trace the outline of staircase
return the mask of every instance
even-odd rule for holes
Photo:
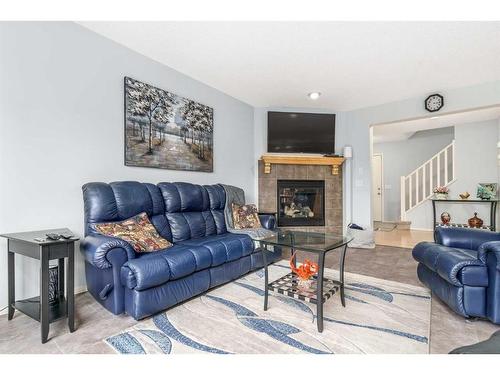
[[[433,189],[438,186],[447,186],[455,181],[455,146],[453,141],[409,174],[406,176],[401,176],[401,220],[405,221],[408,212],[419,206],[434,195]]]

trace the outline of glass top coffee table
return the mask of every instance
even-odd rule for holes
[[[348,237],[334,235],[327,233],[308,232],[289,230],[280,231],[269,237],[259,240],[262,248],[265,276],[264,310],[268,309],[268,294],[269,290],[294,298],[304,301],[317,304],[317,325],[319,333],[323,331],[323,304],[338,291],[340,291],[341,304],[345,307],[344,284],[344,267],[347,245],[352,239]],[[270,246],[286,247],[290,248],[293,262],[296,267],[296,257],[293,256],[297,251],[303,251],[316,254],[318,259],[318,270],[317,275],[313,276],[312,285],[305,288],[299,286],[299,278],[295,273],[291,272],[284,276],[269,283],[268,276],[268,264],[267,260]],[[335,280],[324,277],[324,263],[326,254],[336,249],[340,249],[340,261],[339,280]],[[317,282],[321,280],[324,282]]]

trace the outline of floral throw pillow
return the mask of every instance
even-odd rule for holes
[[[150,222],[146,213],[142,213],[120,222],[101,223],[93,224],[93,228],[98,232],[104,235],[119,238],[130,243],[134,250],[139,253],[148,252],[152,252],[171,247],[172,243],[160,236],[155,228]]]
[[[253,204],[243,205],[239,205],[232,203],[232,210],[233,224],[235,229],[261,228],[261,224],[258,216],[257,207]]]

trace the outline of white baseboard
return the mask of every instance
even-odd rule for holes
[[[419,228],[411,227],[410,230],[416,230],[420,231],[433,232],[433,230],[428,228]]]
[[[88,290],[86,286],[82,286],[78,288],[75,288],[75,294],[80,294],[88,291]]]

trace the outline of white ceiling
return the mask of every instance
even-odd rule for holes
[[[500,80],[500,22],[80,22],[81,25],[256,107],[277,106],[326,108],[338,111],[350,110],[428,94],[433,92],[491,81]],[[305,96],[312,91],[319,91],[323,93],[318,101],[312,101]]]
[[[442,128],[464,124],[471,124],[484,121],[494,120],[500,118],[500,106],[495,106],[445,115],[431,116],[424,118],[407,121],[393,122],[393,123],[377,125],[373,127],[373,143],[389,142],[393,142],[406,140],[419,131]]]

